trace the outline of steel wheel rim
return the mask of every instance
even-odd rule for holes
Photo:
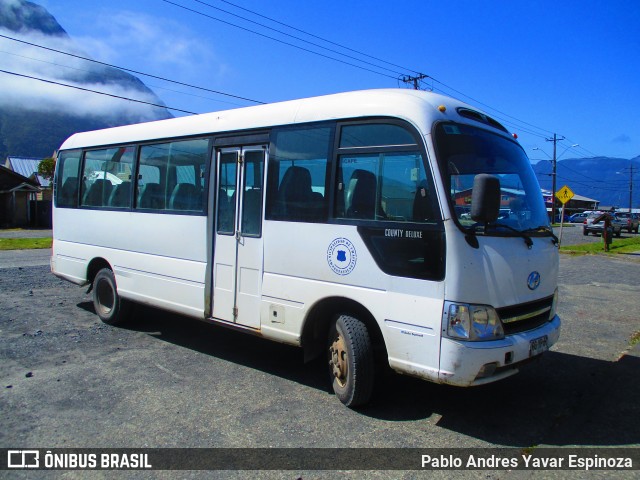
[[[99,306],[103,314],[107,315],[111,312],[115,303],[115,295],[111,286],[108,281],[100,280],[96,286],[96,290]]]
[[[343,336],[341,334],[337,333],[336,337],[330,347],[330,364],[332,373],[336,382],[342,387],[346,386],[348,375],[348,354]]]

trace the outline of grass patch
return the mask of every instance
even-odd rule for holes
[[[640,343],[640,331],[636,331],[631,335],[630,342],[630,346],[632,347]]]
[[[561,246],[560,251],[562,253],[575,254],[600,254],[604,253],[613,254],[627,254],[635,252],[640,252],[640,236],[636,236],[629,238],[614,238],[612,244],[609,245],[609,252],[604,252],[604,242],[600,242],[576,245]]]
[[[0,238],[0,250],[12,250],[35,249],[44,249],[51,248],[52,244],[52,238],[45,237],[47,238]]]

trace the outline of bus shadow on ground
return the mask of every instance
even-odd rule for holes
[[[297,347],[279,343],[256,336],[198,320],[146,306],[135,305],[131,321],[121,328],[145,333],[158,339],[214,357],[296,382],[315,389],[329,391],[330,386],[324,362],[315,361],[305,364],[303,350]],[[94,312],[93,303],[87,302],[83,308]]]
[[[640,443],[640,385],[637,380],[640,369],[640,358],[628,354],[613,362],[551,351],[544,354],[538,361],[524,367],[520,373],[502,381],[478,387],[462,388],[435,384],[385,371],[377,380],[376,391],[370,404],[357,410],[363,415],[385,421],[416,421],[437,415],[439,427],[499,445],[513,447],[529,447],[539,445],[563,446],[570,445],[620,446]],[[125,328],[146,333],[158,339],[323,391],[330,391],[327,369],[323,358],[304,365],[301,349],[147,307],[136,307],[133,321]],[[93,305],[88,302],[78,305],[87,310],[93,310]]]
[[[437,426],[499,445],[514,447],[529,447],[539,445],[563,446],[570,445],[620,446],[640,443],[640,386],[637,380],[640,369],[640,358],[627,354],[615,363],[553,351],[543,355],[538,362],[524,367],[517,375],[496,383],[478,387],[460,388],[433,384],[399,376],[387,376],[372,407],[363,413],[378,418],[390,420],[405,420],[419,417],[424,412],[440,415]]]

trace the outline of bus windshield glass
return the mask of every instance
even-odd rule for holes
[[[488,131],[468,125],[449,123],[439,123],[436,128],[435,140],[441,169],[445,174],[444,182],[449,191],[449,198],[457,223],[466,230],[471,228],[486,235],[513,235],[517,232],[549,234],[549,222],[540,188],[529,161],[521,147],[515,142]],[[471,217],[472,191],[475,176],[482,173],[494,175],[499,179],[501,192],[500,209],[497,221],[490,226],[477,225]]]

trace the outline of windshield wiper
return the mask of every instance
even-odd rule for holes
[[[504,228],[515,233],[519,236],[524,239],[525,243],[530,250],[533,246],[533,242],[526,232],[530,230],[521,231],[514,228],[508,225],[500,223],[493,223],[487,225],[487,227],[492,226],[490,227],[499,228],[497,227]]]
[[[559,244],[559,240],[550,227],[545,225],[540,225],[540,226],[527,229],[522,232],[525,233],[537,233],[542,232],[549,233],[552,238],[553,243],[557,245]]]
[[[508,225],[500,223],[489,223],[485,224],[477,223],[468,227],[466,236],[467,242],[475,244],[477,243],[477,239],[475,237],[477,232],[481,230],[485,233],[492,228],[503,228],[512,232],[523,239],[530,250],[534,244],[531,238],[528,234],[535,233],[548,233],[552,238],[552,242],[556,245],[560,244],[557,236],[553,233],[552,229],[545,225],[541,225],[537,227],[530,228],[520,231]]]

